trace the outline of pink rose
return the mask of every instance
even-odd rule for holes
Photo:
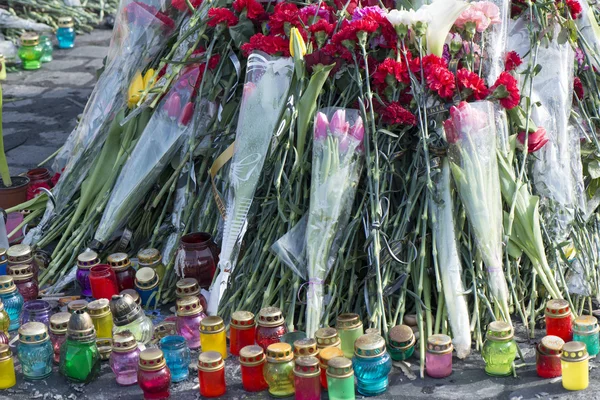
[[[317,115],[314,128],[314,139],[318,141],[321,140],[325,140],[327,136],[329,124],[326,114],[318,111]]]
[[[544,127],[540,127],[534,132],[529,134],[527,139],[528,149],[528,153],[532,153],[537,151],[543,147],[549,140],[547,137],[547,133]],[[523,131],[518,134],[517,138],[522,147],[525,142],[525,132]]]

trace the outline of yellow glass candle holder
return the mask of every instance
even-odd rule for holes
[[[567,390],[575,391],[587,389],[589,383],[589,356],[587,352],[585,343],[581,342],[569,342],[564,345],[562,349],[561,363],[562,371],[562,381],[563,387]]]
[[[7,389],[13,387],[16,383],[16,378],[15,373],[14,364],[11,351],[8,345],[4,344],[0,344],[0,389]]]
[[[113,320],[109,305],[109,301],[106,299],[99,299],[89,303],[87,309],[93,323],[98,338],[112,338]]]
[[[209,316],[202,319],[200,326],[200,339],[202,352],[213,351],[220,353],[223,359],[226,359],[228,354],[227,351],[226,334],[223,319],[217,316]]]

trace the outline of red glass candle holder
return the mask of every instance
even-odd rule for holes
[[[119,293],[118,286],[115,273],[109,265],[103,264],[94,266],[90,270],[90,274],[89,278],[93,297],[97,299],[104,298],[110,300],[113,295],[118,295]]]
[[[263,349],[257,345],[245,346],[240,350],[239,359],[241,367],[242,383],[245,391],[252,392],[262,391],[268,389],[268,384],[265,379],[263,371],[266,359]]]
[[[562,375],[561,358],[562,349],[564,342],[562,339],[556,336],[545,336],[541,341],[536,348],[536,370],[539,377],[546,378],[554,378]]]
[[[283,315],[280,309],[276,307],[267,307],[260,310],[258,318],[258,326],[256,329],[256,333],[255,342],[266,351],[269,345],[280,342],[283,335],[288,332]]]
[[[566,300],[560,299],[550,300],[546,303],[545,317],[546,327],[546,334],[552,336],[556,336],[560,338],[565,342],[572,341],[573,335],[572,319],[569,304]]]
[[[140,353],[138,369],[138,383],[143,392],[144,400],[161,400],[170,398],[170,393],[169,388],[171,381],[171,375],[164,358],[162,351],[155,348],[151,348],[145,350]]]
[[[208,351],[200,354],[199,359],[198,367],[199,387],[200,395],[209,398],[222,396],[226,391],[224,362],[220,353],[215,351]]]
[[[321,371],[319,367],[319,361],[316,357],[310,356],[302,356],[295,359],[294,376],[295,398],[297,400],[320,400],[321,396],[321,383],[320,381]]]
[[[183,274],[185,278],[195,278],[201,288],[207,288],[211,285],[219,260],[219,256],[220,250],[213,240],[210,234],[202,232],[196,232],[181,237],[180,244],[184,254],[183,269]]]
[[[132,266],[128,257],[126,253],[116,253],[110,255],[107,259],[108,264],[109,264],[115,273],[116,278],[119,292],[129,289],[134,289],[135,285],[135,275],[136,271]]]
[[[253,313],[245,311],[237,311],[232,314],[230,326],[230,353],[235,356],[239,356],[242,348],[253,345],[255,344],[256,326]]]
[[[320,364],[320,379],[321,385],[326,391],[328,388],[328,383],[327,378],[326,371],[328,367],[328,362],[336,357],[344,357],[343,351],[337,347],[327,347],[319,351],[317,356],[319,360]]]

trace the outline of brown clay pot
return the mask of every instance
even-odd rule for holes
[[[5,209],[13,207],[26,201],[27,190],[30,180],[28,177],[15,176],[17,177],[11,177],[12,182],[12,186],[6,188],[0,179],[0,207]]]

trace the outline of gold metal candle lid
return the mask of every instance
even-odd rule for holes
[[[200,323],[200,332],[204,334],[214,334],[219,333],[224,331],[224,323],[221,317],[215,316],[209,316],[202,319]]]
[[[295,376],[302,377],[312,377],[319,376],[321,372],[319,365],[319,361],[316,357],[312,356],[299,356],[295,361],[294,372]]]
[[[368,334],[360,337],[355,341],[354,348],[354,352],[357,357],[364,358],[371,358],[378,357],[385,353],[386,353],[386,343],[384,339],[380,335],[372,334]]]
[[[239,361],[241,365],[246,366],[256,366],[264,363],[265,359],[265,355],[263,350],[261,346],[255,345],[244,346],[240,351],[239,356]]]
[[[220,370],[224,368],[224,362],[220,353],[215,351],[206,351],[208,352],[203,352],[199,354],[198,369],[201,371],[209,372],[216,371]]]
[[[570,313],[569,303],[565,300],[561,299],[554,299],[550,300],[546,303],[545,316],[553,318],[561,318],[569,315]]]
[[[100,318],[110,314],[109,300],[103,298],[90,302],[87,307],[87,311],[92,318]]]
[[[143,370],[150,371],[162,369],[166,364],[163,353],[160,349],[156,348],[150,348],[144,350],[140,353],[139,362],[139,368]]]
[[[123,296],[121,295],[114,295],[109,304],[111,312],[113,316],[113,321],[116,326],[124,326],[144,316],[144,312],[139,305],[135,302],[133,298],[127,295]]]
[[[128,255],[125,253],[115,253],[108,256],[107,262],[115,272],[123,271],[130,267],[131,265]]]
[[[265,327],[273,327],[278,326],[284,324],[285,320],[283,316],[282,312],[279,308],[275,307],[267,307],[260,310],[258,318],[258,325]]]
[[[113,335],[112,346],[112,351],[117,352],[129,352],[137,347],[137,343],[135,338],[131,332],[127,330],[119,332]]]
[[[139,305],[141,305],[141,299],[138,292],[133,289],[126,289],[122,291],[121,290],[120,295],[127,295],[131,297],[134,301],[136,303]]]
[[[232,314],[231,319],[230,325],[238,330],[242,330],[249,329],[255,326],[255,316],[253,313],[246,311],[237,311]]]
[[[315,336],[317,343],[317,347],[320,349],[328,347],[339,347],[341,343],[339,336],[336,329],[329,327],[324,327],[326,328],[321,328],[316,331]]]
[[[96,341],[96,345],[98,349],[100,357],[101,360],[104,361],[109,360],[112,352],[112,339],[108,338],[97,338]]]
[[[6,255],[7,249],[3,248],[0,248],[0,263],[1,263],[8,260],[7,259]],[[1,53],[0,55],[0,61],[3,61],[4,59],[4,57]]]
[[[81,310],[76,310],[70,317],[67,329],[67,338],[77,341],[88,341],[96,339],[96,332],[93,324],[92,319],[89,314],[85,311]]]
[[[176,324],[175,322],[167,321],[163,321],[154,327],[152,341],[153,343],[157,343],[163,338],[170,335],[177,335]]]
[[[159,278],[154,269],[148,267],[144,267],[139,269],[136,273],[135,278],[135,285],[139,288],[145,290],[152,289],[158,285]]]
[[[428,337],[427,342],[427,351],[431,353],[438,354],[445,354],[449,352],[452,352],[453,348],[451,340],[449,336],[441,334],[436,334]]]
[[[542,353],[548,355],[559,355],[562,353],[562,349],[565,343],[563,339],[559,337],[551,335],[543,337],[541,341],[538,346],[538,350]]]
[[[141,250],[138,254],[138,260],[139,264],[145,266],[154,264],[160,261],[161,257],[160,251],[158,249],[150,248]]]
[[[12,277],[8,275],[1,275],[0,278],[0,294],[3,294],[10,293],[16,290],[16,286],[15,285]]]
[[[0,361],[4,361],[9,359],[12,357],[12,353],[10,349],[9,345],[5,344],[0,344]]]
[[[394,348],[401,350],[403,350],[412,346],[413,346],[416,340],[414,334],[414,333],[410,327],[406,325],[397,325],[392,328],[389,332],[389,345]]]
[[[40,322],[28,322],[23,325],[18,329],[19,337],[19,341],[24,344],[35,344],[44,342],[50,339],[49,338],[46,325]]]
[[[19,264],[24,262],[28,262],[32,260],[32,251],[30,246],[25,244],[20,244],[9,247],[6,253],[7,254],[8,262],[11,264]],[[30,46],[39,44],[39,36],[34,33],[26,32],[21,36],[21,40],[22,44],[26,46]]]
[[[186,278],[179,280],[176,284],[176,297],[182,298],[188,296],[199,296],[200,292],[199,286],[197,280],[194,278]]]
[[[336,357],[343,357],[343,352],[340,348],[336,347],[330,347],[319,350],[318,357],[320,361],[320,365],[321,369],[328,369],[328,364],[330,360]]]
[[[176,312],[177,316],[190,316],[199,314],[204,311],[202,306],[201,306],[199,298],[195,296],[189,296],[177,300],[176,303],[177,308]]]
[[[561,359],[565,361],[576,362],[585,360],[589,358],[585,343],[576,341],[565,343],[562,349],[562,354]]]
[[[503,321],[492,321],[488,326],[488,330],[486,335],[487,339],[494,341],[506,341],[511,340],[514,336],[513,330],[511,326],[507,323]]]
[[[55,334],[62,335],[66,334],[67,330],[68,323],[71,316],[70,312],[58,312],[60,313],[53,314],[50,318],[50,331]]]
[[[291,346],[290,344],[283,342],[273,343],[267,347],[266,356],[268,362],[273,363],[283,363],[287,362],[292,361],[294,357]]]
[[[68,303],[67,306],[68,311],[71,313],[75,312],[77,310],[86,310],[88,305],[88,301],[81,299],[77,300],[74,300]]]
[[[335,357],[328,361],[327,375],[336,378],[344,378],[353,377],[354,373],[352,365],[352,361],[344,357]]]
[[[68,16],[66,17],[62,17],[58,18],[58,26],[61,27],[73,27],[74,25],[72,17],[68,17]]]
[[[358,314],[352,313],[339,314],[336,320],[336,328],[339,332],[339,330],[345,330],[354,329],[362,327],[362,323]]]
[[[32,266],[28,264],[23,264],[19,265],[14,265],[9,268],[9,274],[13,279],[15,282],[25,281],[24,280],[32,279],[34,275],[33,272]]]
[[[77,261],[77,265],[79,269],[87,270],[92,267],[100,264],[100,260],[97,253],[90,250],[88,250],[78,255]]]
[[[364,333],[367,334],[375,334],[380,335],[381,333],[381,331],[379,329],[375,328],[367,328]]]
[[[309,356],[318,356],[319,350],[317,347],[317,341],[312,338],[305,338],[294,341],[293,345],[294,349],[294,357]]]
[[[599,331],[598,321],[595,316],[586,315],[578,317],[574,320],[573,330],[578,334],[583,335],[588,335],[597,334]]]

